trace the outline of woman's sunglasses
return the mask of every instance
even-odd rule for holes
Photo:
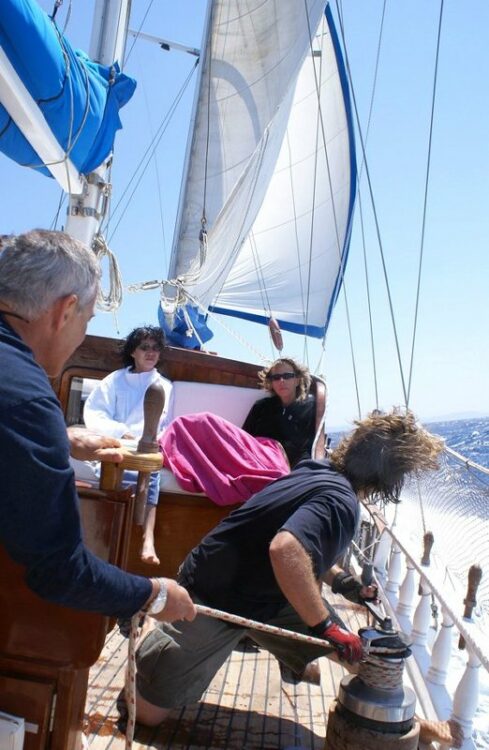
[[[284,373],[268,374],[267,377],[268,380],[276,382],[282,380],[290,380],[297,377],[295,373],[293,372],[286,372]]]
[[[137,348],[144,352],[148,351],[159,352],[161,351],[161,347],[157,344],[141,343]]]

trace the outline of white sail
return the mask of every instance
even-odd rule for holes
[[[280,155],[264,201],[250,234],[214,303],[214,309],[255,320],[265,320],[264,307],[279,321],[282,328],[315,336],[323,336],[340,287],[342,267],[346,261],[355,192],[355,163],[352,134],[349,128],[345,94],[339,74],[332,32],[325,21],[320,28],[301,70]]]
[[[317,43],[315,33],[323,15],[323,0],[303,3],[285,0],[279,4],[261,3],[252,0],[213,3],[190,148],[188,154],[187,177],[182,194],[169,277],[179,279],[187,293],[205,308],[213,305],[221,311],[250,318],[268,318],[259,289],[264,286],[275,295],[270,311],[275,315],[285,307],[279,301],[284,292],[291,299],[291,284],[298,285],[297,270],[292,276],[288,254],[304,277],[305,291],[295,291],[292,312],[277,317],[295,331],[305,324],[323,330],[332,291],[325,305],[325,286],[316,267],[313,273],[319,283],[322,311],[313,317],[306,311],[308,270],[297,254],[298,241],[307,258],[310,254],[310,242],[304,240],[316,210],[330,225],[331,241],[318,223],[313,234],[330,258],[333,280],[327,286],[334,290],[348,229],[352,201],[350,143],[347,114],[334,49],[328,29],[321,39],[321,53],[311,54]],[[252,239],[261,241],[272,225],[282,226],[282,238],[271,239],[272,247],[286,236],[293,250],[280,253],[280,269],[266,244],[260,254],[258,275],[250,242],[243,244],[253,227]],[[317,141],[317,128],[325,136],[335,204],[336,227],[332,215],[329,180],[322,134]],[[319,122],[317,81],[320,88],[324,121]],[[199,243],[200,228],[207,230],[207,244]],[[293,210],[296,189],[302,193]],[[277,274],[283,292],[278,291]]]

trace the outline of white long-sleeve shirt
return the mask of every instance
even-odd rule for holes
[[[158,435],[162,432],[171,419],[172,409],[172,385],[170,381],[159,374],[155,368],[148,372],[138,373],[132,371],[128,367],[113,372],[104,378],[94,389],[87,398],[84,408],[84,419],[86,427],[94,432],[116,438],[121,438],[124,434],[129,433],[139,440],[143,432],[144,420],[143,404],[145,392],[150,384],[158,382],[163,386],[165,393],[165,403],[158,429]]]

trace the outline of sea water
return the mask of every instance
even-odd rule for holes
[[[447,446],[474,462],[489,469],[489,417],[480,418],[446,421],[427,424],[426,427],[433,433],[439,435],[445,439]],[[481,667],[480,674],[480,685],[479,704],[474,720],[474,741],[477,748],[483,750],[489,750],[489,674]],[[466,653],[455,648],[452,654],[452,662],[456,660],[458,664],[458,675],[465,667]],[[481,532],[489,542],[489,505],[487,506],[485,519],[481,519]],[[489,639],[489,629],[484,619],[483,627]],[[489,570],[483,570],[483,577],[489,577]],[[486,475],[487,486],[489,489],[489,476]],[[454,686],[448,684],[449,689]]]
[[[484,467],[489,469],[489,416],[480,418],[433,422],[425,425],[429,431],[444,438],[448,446],[467,458]]]

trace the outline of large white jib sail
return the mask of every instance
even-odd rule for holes
[[[347,84],[331,15],[323,0],[281,0],[280,4],[253,0],[216,0],[211,3],[201,63],[201,73],[187,153],[187,160],[168,278],[177,282],[176,288],[165,285],[161,302],[167,323],[176,297],[179,303],[261,322],[276,318],[283,329],[322,338],[339,289],[349,241],[355,190],[355,160]]]

